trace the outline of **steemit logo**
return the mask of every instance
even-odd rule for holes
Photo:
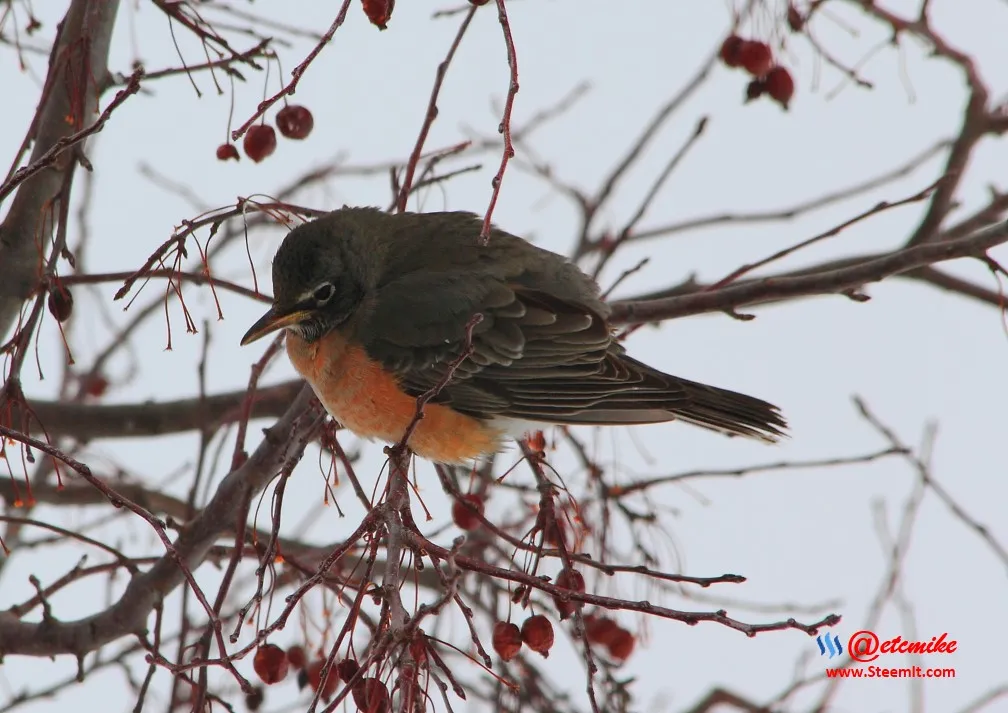
[[[827,633],[815,637],[820,651],[820,656],[824,655],[828,652],[830,659],[843,654],[843,648],[838,636]]]

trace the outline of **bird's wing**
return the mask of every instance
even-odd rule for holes
[[[433,400],[480,419],[499,416],[531,421],[574,424],[640,424],[682,419],[713,430],[773,441],[782,434],[786,424],[774,405],[752,397],[667,375],[627,356],[614,338],[607,321],[591,308],[544,291],[495,279],[489,275],[415,273],[385,285],[367,300],[356,327],[356,337],[363,342],[369,356],[397,375],[405,392],[418,397],[442,383],[449,368],[467,346],[467,327],[474,314],[482,314],[482,320],[472,328],[472,352]]]
[[[606,321],[588,307],[565,301],[543,292],[502,281],[491,276],[468,273],[423,273],[414,273],[384,285],[370,297],[358,312],[354,332],[370,356],[398,376],[405,391],[415,396],[425,393],[442,381],[448,369],[466,347],[467,327],[474,314],[482,314],[482,320],[472,328],[472,352],[436,399],[466,413],[486,417],[494,415],[510,416],[514,397],[526,402],[546,395],[541,389],[578,383],[588,386],[583,380],[599,374],[614,344]]]

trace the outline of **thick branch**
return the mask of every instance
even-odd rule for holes
[[[300,459],[306,444],[317,432],[322,422],[322,415],[311,389],[305,386],[280,420],[265,433],[264,439],[246,463],[224,478],[211,501],[180,535],[174,544],[175,553],[167,553],[150,569],[132,579],[119,599],[105,610],[88,618],[67,622],[52,618],[39,623],[26,623],[9,613],[0,613],[0,658],[7,654],[50,656],[61,654],[83,655],[124,636],[145,631],[148,617],[153,608],[186,579],[180,564],[192,571],[198,568],[220,536],[233,527],[241,508],[280,471]]]
[[[200,397],[172,401],[106,405],[67,402],[31,401],[30,407],[52,438],[68,437],[90,441],[103,438],[143,437],[163,435],[207,428],[238,420],[242,417],[241,408],[248,395],[247,389]],[[256,390],[251,411],[251,419],[281,417],[300,390],[303,382],[299,379]],[[13,404],[15,411],[11,423],[19,423],[18,404]]]
[[[816,295],[841,294],[855,291],[866,284],[913,271],[942,261],[981,255],[991,248],[1008,241],[1008,222],[1003,222],[966,237],[939,243],[931,243],[898,250],[890,253],[846,260],[830,269],[816,269],[740,282],[717,289],[701,286],[690,286],[675,296],[645,300],[630,300],[614,303],[612,321],[616,324],[635,324],[682,317],[709,312],[730,311],[740,307]]]
[[[53,50],[42,98],[28,134],[35,140],[30,162],[40,159],[61,140],[91,123],[97,114],[99,95],[108,82],[107,60],[112,32],[119,5],[119,0],[73,0],[62,23],[56,46]],[[52,225],[47,219],[50,205],[75,169],[78,160],[68,152],[54,167],[40,171],[20,185],[12,201],[10,210],[0,227],[0,337],[9,331],[26,299],[34,288],[39,272],[38,246]],[[83,141],[73,152],[81,152],[84,146]]]

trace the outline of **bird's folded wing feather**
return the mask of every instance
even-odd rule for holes
[[[625,356],[621,346],[614,341],[607,322],[588,306],[576,304],[544,292],[486,276],[428,273],[407,275],[381,287],[361,306],[355,332],[372,358],[397,375],[405,391],[417,397],[441,383],[452,362],[465,350],[467,325],[476,312],[484,318],[472,329],[472,352],[434,400],[473,415],[564,421],[564,417],[602,406],[608,409],[664,409],[686,400],[686,393],[663,375]]]

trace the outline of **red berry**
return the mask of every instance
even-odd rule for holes
[[[353,699],[361,713],[389,713],[391,702],[389,691],[383,682],[376,678],[371,677],[364,679],[352,689]]]
[[[764,42],[745,40],[739,50],[739,60],[741,65],[752,75],[756,77],[761,77],[767,74],[773,65],[773,56],[771,48]]]
[[[357,673],[360,667],[356,660],[348,658],[339,662],[336,667],[339,678],[348,683]]]
[[[62,285],[54,285],[49,292],[47,300],[47,305],[50,312],[57,321],[62,322],[66,321],[71,315],[73,307],[73,300],[72,295],[68,289]]]
[[[278,646],[271,644],[266,644],[257,649],[253,661],[253,668],[261,680],[266,684],[271,685],[281,681],[287,676],[289,669],[289,663],[285,652]]]
[[[587,639],[590,643],[602,645],[608,647],[615,638],[623,631],[616,622],[609,618],[595,614],[587,614],[583,617],[585,626],[585,634]]]
[[[619,628],[612,637],[607,646],[609,653],[616,659],[620,661],[624,661],[632,654],[636,641],[632,633],[621,628]]]
[[[766,89],[767,93],[785,109],[788,109],[789,103],[793,96],[795,87],[793,79],[789,71],[785,67],[777,66],[770,70],[765,79]]]
[[[221,161],[233,160],[238,161],[241,159],[238,151],[234,144],[226,143],[218,146],[216,150],[216,158]]]
[[[387,29],[387,23],[392,13],[395,4],[394,0],[362,0],[363,9],[371,22],[381,30]]]
[[[477,528],[481,523],[481,521],[476,513],[482,514],[484,511],[484,503],[481,497],[475,494],[468,494],[463,496],[453,503],[452,512],[452,517],[455,524],[461,529],[467,531],[471,531]],[[474,508],[477,512],[472,512]]]
[[[243,147],[246,154],[252,160],[257,163],[274,153],[276,146],[276,137],[274,129],[270,126],[263,124],[259,124],[249,128],[245,135],[243,142]]]
[[[314,124],[313,116],[310,110],[303,106],[297,105],[288,105],[281,109],[276,115],[276,125],[282,135],[286,138],[300,140],[305,139],[312,131]]]
[[[511,661],[519,652],[522,645],[522,635],[520,630],[514,623],[500,621],[495,623],[492,635],[492,644],[494,649],[503,661]]]
[[[110,385],[108,379],[101,374],[87,374],[82,378],[81,385],[81,392],[88,396],[97,398],[103,396]]]
[[[323,700],[328,701],[334,693],[339,683],[339,677],[335,670],[330,669],[327,673],[323,686],[321,675],[325,663],[325,659],[319,659],[310,664],[305,670],[307,674],[308,683],[313,691],[319,691],[321,687],[321,696]]]
[[[470,4],[477,6],[482,6],[488,3],[490,1],[488,0],[469,0]]]
[[[585,579],[579,571],[572,569],[565,569],[558,576],[555,582],[556,586],[562,588],[571,590],[577,592],[585,592]],[[568,599],[564,599],[558,596],[554,596],[554,603],[558,611],[561,620],[567,619],[576,609],[581,603]]]
[[[551,622],[544,615],[533,615],[524,622],[521,629],[521,639],[531,649],[541,654],[544,658],[548,657],[549,651],[552,647],[554,642],[554,632]]]
[[[726,38],[722,44],[719,54],[721,60],[729,67],[735,68],[741,66],[741,59],[740,52],[745,42],[743,39],[733,34]]]
[[[306,660],[306,656],[304,650],[301,646],[295,645],[288,648],[286,655],[288,662],[296,669],[301,669],[305,666]]]

